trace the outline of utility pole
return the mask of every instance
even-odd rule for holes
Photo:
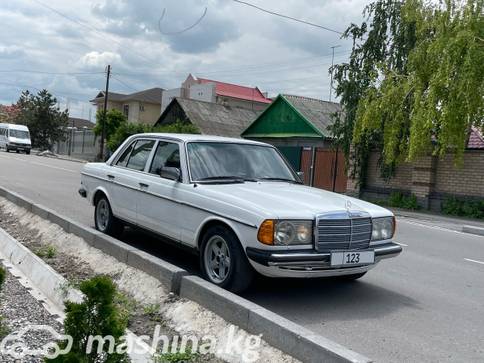
[[[335,48],[341,47],[339,46],[341,45],[331,46],[332,51],[332,55],[331,72],[330,89],[329,96],[329,100],[331,103],[332,97],[333,79],[333,75],[334,57],[334,52]]]
[[[336,190],[336,186],[338,170],[338,161],[339,147],[337,147],[335,153],[335,157],[333,166],[332,171],[333,169],[333,174],[332,191],[335,192]],[[333,77],[334,57],[334,52],[335,48],[341,47],[339,46],[341,45],[331,46],[332,51],[332,55],[331,72],[330,89],[329,96],[329,100],[331,103],[332,99]]]
[[[109,83],[111,68],[110,64],[107,67],[106,85],[105,88],[104,100],[104,104],[102,120],[102,130],[101,134],[100,151],[100,160],[103,161],[105,160],[104,148],[106,133],[107,108],[108,101]]]

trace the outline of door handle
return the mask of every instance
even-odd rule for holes
[[[107,175],[108,179],[112,180],[115,179],[115,176],[109,174]]]
[[[148,184],[142,183],[140,182],[139,184],[141,188],[147,188],[150,186]]]

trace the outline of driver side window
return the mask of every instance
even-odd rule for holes
[[[152,174],[160,175],[161,171],[164,167],[175,167],[180,169],[180,161],[179,144],[161,141],[158,144],[151,166],[149,172]]]

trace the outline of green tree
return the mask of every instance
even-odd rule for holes
[[[122,314],[120,308],[116,303],[118,293],[112,280],[107,276],[100,275],[88,280],[82,282],[79,287],[84,296],[83,303],[65,302],[66,317],[64,323],[64,330],[66,335],[70,335],[73,339],[73,343],[71,351],[65,355],[61,355],[54,359],[48,360],[48,362],[63,363],[78,362],[92,363],[103,362],[107,363],[114,362],[128,362],[129,360],[126,353],[112,354],[106,354],[109,347],[108,340],[103,346],[103,353],[97,354],[97,344],[93,344],[91,353],[87,354],[87,350],[89,337],[100,336],[102,337],[113,336],[116,348],[122,343],[120,339],[125,333],[127,325],[127,317]]]
[[[378,0],[365,8],[365,21],[359,26],[352,24],[343,35],[353,40],[353,47],[349,62],[334,66],[336,92],[346,113],[337,116],[332,130],[338,143],[354,162],[356,173],[363,177],[368,151],[376,146],[382,150],[382,174],[390,175],[396,165],[404,160],[411,160],[420,155],[430,153],[441,156],[449,152],[454,153],[458,162],[463,153],[471,126],[482,127],[484,102],[482,96],[484,89],[484,41],[483,0],[468,0],[461,2],[447,0],[438,4],[419,0],[398,1],[392,0]]]
[[[105,136],[108,146],[111,139],[115,133],[117,129],[124,125],[128,123],[126,116],[120,111],[115,109],[111,109],[106,112],[106,119]],[[96,114],[96,124],[94,128],[94,132],[96,136],[102,136],[102,128],[104,112],[103,110],[98,110]]]
[[[51,95],[46,89],[39,91],[37,95],[33,95],[28,91],[23,91],[17,103],[19,111],[16,117],[16,123],[28,126],[30,133],[33,146],[43,150],[51,149],[54,143],[64,138],[64,129],[67,125],[68,121],[68,110],[61,111],[57,105],[57,99]]]
[[[175,133],[194,134],[201,133],[195,125],[177,120],[176,122],[171,124],[158,126],[153,127],[149,125],[137,123],[122,123],[116,130],[108,142],[108,147],[111,151],[115,151],[129,136],[140,133],[147,133],[151,132],[164,133]]]

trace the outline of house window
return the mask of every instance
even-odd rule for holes
[[[123,108],[123,114],[127,117],[125,118],[129,118],[129,105],[124,105]]]
[[[145,110],[144,105],[140,104],[139,106],[139,110],[140,112],[144,112]]]

